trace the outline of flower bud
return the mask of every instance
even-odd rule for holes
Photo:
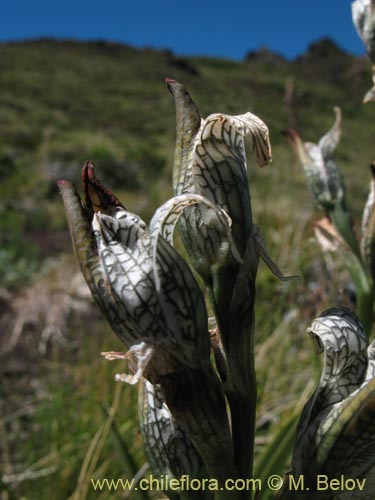
[[[341,307],[327,310],[313,322],[308,331],[317,348],[318,353],[324,353],[324,363],[323,372],[318,387],[304,408],[298,427],[292,462],[292,472],[294,476],[304,475],[306,486],[312,491],[316,491],[317,474],[324,474],[333,479],[341,475],[353,479],[369,478],[361,498],[370,499],[370,492],[373,494],[370,484],[375,465],[375,384],[373,360],[373,346],[368,349],[368,341],[362,325],[355,313],[346,308]]]
[[[231,231],[233,240],[240,256],[244,253],[248,240],[252,233],[252,220],[245,151],[245,139],[250,139],[253,151],[260,166],[265,165],[271,161],[271,149],[268,129],[262,120],[250,113],[237,116],[231,116],[218,113],[201,120],[196,106],[184,86],[168,78],[167,85],[175,99],[177,122],[177,135],[174,168],[174,188],[177,195],[188,193],[201,195],[227,214],[231,222]],[[239,266],[229,253],[223,258],[223,249],[227,246],[227,238],[218,227],[216,217],[211,208],[198,204],[185,211],[180,221],[180,226],[183,242],[195,269],[202,276],[206,283],[210,284],[213,267]],[[196,242],[205,242],[204,247]]]

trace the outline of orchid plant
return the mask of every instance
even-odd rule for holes
[[[140,385],[139,402],[140,427],[146,454],[155,474],[178,478],[185,475],[195,478],[210,478],[218,482],[215,491],[178,491],[177,499],[248,499],[253,497],[253,491],[230,490],[225,487],[227,479],[253,478],[257,386],[254,353],[255,284],[260,257],[279,279],[287,280],[267,253],[259,228],[253,223],[245,151],[245,140],[249,140],[257,163],[262,167],[271,161],[271,148],[268,129],[264,122],[251,112],[236,117],[217,113],[203,119],[190,95],[181,83],[167,78],[166,83],[176,103],[177,135],[173,175],[174,197],[158,208],[148,225],[126,208],[96,177],[92,163],[87,161],[82,169],[83,201],[69,181],[59,181],[74,248],[84,276],[95,300],[113,330],[125,345],[125,352],[102,352],[107,360],[128,360],[128,373],[116,375],[116,380]],[[353,312],[337,308],[328,311],[315,321],[309,331],[314,341],[325,356],[323,375],[317,390],[307,404],[300,420],[292,462],[292,475],[305,474],[313,491],[315,471],[325,470],[334,475],[335,449],[345,458],[358,444],[361,460],[345,461],[345,473],[364,478],[374,471],[375,455],[374,409],[375,405],[374,344],[367,353],[367,338],[360,321]],[[344,192],[339,185],[330,187],[327,182],[322,202],[345,209]],[[175,227],[178,228],[193,270],[199,275],[206,290],[201,289],[191,269],[175,248],[173,238]],[[322,159],[334,149],[330,141],[323,141]],[[216,318],[208,321],[208,300]],[[168,497],[175,498],[176,493],[165,491]],[[368,491],[358,498],[370,499]],[[284,490],[281,498],[292,498]],[[366,423],[366,437],[361,436]]]
[[[319,385],[304,408],[298,425],[292,461],[292,474],[295,482],[285,481],[279,499],[301,499],[308,498],[344,500],[351,498],[370,500],[374,497],[375,489],[375,340],[368,348],[368,338],[359,319],[351,310],[341,307],[325,311],[312,324],[308,332],[316,347],[318,353],[324,353],[324,366]],[[357,485],[355,493],[343,487],[334,494],[331,489],[323,491],[316,482],[323,476],[330,478],[348,477]],[[299,479],[303,477],[303,490],[291,491],[290,484],[297,484]]]

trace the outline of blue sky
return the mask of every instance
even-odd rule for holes
[[[182,55],[197,54],[242,59],[248,51],[266,46],[288,57],[295,57],[304,51],[311,42],[324,36],[330,36],[342,47],[355,54],[363,54],[364,50],[351,22],[351,0],[227,0],[89,0],[0,0],[0,41],[7,41],[49,36],[58,38],[101,39],[123,42],[139,47],[170,48],[174,53]]]

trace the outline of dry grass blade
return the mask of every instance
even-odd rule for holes
[[[105,444],[111,431],[112,423],[121,400],[123,384],[118,383],[116,387],[114,394],[112,405],[108,413],[108,417],[104,425],[100,428],[92,439],[83,462],[77,483],[76,489],[69,499],[70,500],[85,500],[87,497],[90,485],[90,479],[94,477],[99,459]]]

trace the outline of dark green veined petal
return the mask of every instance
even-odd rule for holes
[[[148,230],[141,226],[137,217],[129,213],[118,220],[104,215],[98,214],[94,216],[98,248],[112,294],[121,304],[128,334],[127,347],[137,341],[141,340],[158,345],[169,345],[168,349],[175,351],[175,356],[193,360],[195,348],[203,356],[209,355],[209,337],[207,329],[207,315],[202,293],[187,265],[169,243],[162,238],[158,239],[155,262],[152,257],[152,249]],[[154,280],[158,277],[158,285]]]
[[[313,399],[312,404],[318,406],[318,411],[324,411],[326,407],[341,401],[347,397],[360,386],[364,378],[367,366],[367,354],[368,340],[361,323],[353,311],[346,308],[332,308],[322,313],[320,317],[316,319],[308,330],[309,334],[316,346],[318,353],[324,352],[324,366],[319,385]]]
[[[316,346],[319,353],[324,352],[324,364],[322,376],[318,387],[304,409],[298,426],[292,464],[294,475],[304,474],[310,486],[314,486],[317,474],[334,474],[337,470],[351,478],[353,473],[359,475],[373,465],[366,458],[375,445],[375,434],[370,424],[374,439],[373,445],[366,428],[373,417],[375,398],[373,382],[369,377],[372,373],[372,364],[368,360],[368,354],[373,351],[367,350],[368,342],[361,323],[354,313],[346,308],[334,308],[326,311],[314,321],[308,331]],[[364,460],[355,459],[352,463],[350,457],[356,445],[362,454]],[[355,468],[354,462],[363,464]],[[366,439],[361,439],[364,432]],[[338,465],[339,458],[343,462]]]
[[[215,213],[217,217],[222,224],[226,239],[231,240],[231,220],[225,211],[215,205],[206,198],[198,194],[190,193],[176,196],[166,202],[156,210],[154,215],[151,220],[150,227],[151,239],[154,240],[154,246],[157,245],[158,236],[162,236],[168,243],[173,244],[173,236],[174,230],[180,216],[186,207],[197,204],[201,204]],[[238,252],[234,247],[233,252],[239,260],[241,262]],[[235,242],[230,243],[234,245]]]
[[[83,274],[93,296],[99,307],[116,333],[122,338],[124,334],[121,324],[123,319],[120,313],[120,303],[115,300],[106,286],[106,274],[102,261],[99,256],[95,237],[91,225],[91,215],[86,208],[83,207],[81,201],[72,184],[67,181],[59,181],[58,186],[63,199],[64,205],[74,249]]]
[[[194,142],[201,124],[201,119],[197,108],[190,95],[182,84],[167,77],[166,81],[168,88],[174,97],[176,110],[176,143],[173,173],[173,186],[174,194],[180,194],[184,192],[189,191],[192,183],[191,176],[191,163],[194,147]]]
[[[250,113],[238,116],[216,114],[210,115],[206,120],[201,120],[198,110],[183,85],[168,78],[167,83],[175,99],[177,120],[177,132],[174,174],[174,192],[178,195],[186,193],[193,193],[203,196],[228,214],[232,222],[232,237],[241,256],[251,234],[251,207],[249,194],[244,141],[249,138],[256,161],[261,167],[271,161],[271,149],[268,129],[262,120]],[[180,225],[185,245],[194,264],[200,267],[199,273],[211,274],[208,269],[202,270],[202,259],[198,248],[188,248],[199,237],[198,230],[206,225],[213,247],[220,244],[215,236],[217,229],[214,223],[211,232],[207,224],[212,218],[212,210],[204,206],[200,205],[192,207],[184,212]]]
[[[179,478],[183,475],[187,475],[191,478],[199,478],[208,477],[202,459],[186,434],[174,419],[167,406],[163,395],[159,387],[145,380],[140,384],[139,401],[139,407],[140,427],[146,454],[155,475]],[[191,498],[210,498],[209,492],[190,492]]]
[[[160,235],[172,245],[174,228],[184,210],[193,205],[198,205],[197,210],[200,214],[199,220],[194,220],[196,223],[196,237],[190,239],[189,251],[195,256],[195,265],[196,269],[211,269],[212,266],[231,261],[243,262],[232,237],[231,228],[231,221],[228,215],[224,211],[202,196],[192,193],[182,194],[169,200],[156,211],[150,223],[151,241],[151,245],[155,256]],[[184,215],[190,219],[191,213]]]
[[[148,250],[148,232],[140,228],[137,220],[131,215],[117,220],[105,215],[95,214],[93,224],[97,241],[98,250],[106,275],[106,283],[111,294],[118,303],[126,328],[127,336],[125,344],[128,349],[137,339],[143,339],[146,331],[148,338],[159,339],[166,326],[161,312],[153,279],[152,260]]]
[[[245,139],[249,139],[252,150],[259,165],[263,166],[271,161],[271,149],[268,128],[258,117],[250,113],[238,116],[232,116],[220,114],[212,114],[204,121],[195,141],[192,172],[193,187],[192,191],[202,195],[226,212],[232,220],[232,236],[241,255],[242,255],[251,232],[252,217],[247,172],[245,148]]]
[[[356,490],[349,491],[344,488],[335,495],[331,490],[326,497],[321,491],[317,493],[316,498],[343,500],[355,499],[360,500],[373,500],[375,487],[375,377],[363,383],[361,387],[347,398],[333,406],[311,438],[310,444],[305,440],[304,447],[310,446],[309,453],[305,453],[306,462],[296,465],[295,455],[293,460],[294,464],[293,471],[296,478],[303,474],[305,481],[305,486],[311,490],[311,498],[315,498],[313,491],[316,487],[317,474],[326,476],[331,480],[335,478],[344,478],[356,482]],[[314,453],[310,452],[314,448]]]
[[[317,448],[317,461],[319,470],[331,477],[342,473],[345,477],[356,478],[368,472],[375,464],[375,377],[364,383],[362,387],[349,397],[336,405],[326,417],[319,428],[315,439]]]
[[[98,242],[98,247],[104,262],[106,262],[107,278],[126,310],[127,320],[132,326],[135,333],[134,338],[153,338],[165,342],[168,337],[175,342],[198,349],[203,353],[208,354],[209,350],[207,327],[207,316],[202,293],[188,266],[170,244],[158,233],[152,238],[144,225],[140,226],[138,217],[129,213],[117,220],[104,215],[95,216],[100,223],[104,238]]]
[[[207,314],[203,295],[188,266],[175,250],[158,232],[152,243],[147,225],[136,215],[126,210],[121,203],[95,176],[92,163],[86,162],[82,171],[83,185],[86,201],[84,206],[71,184],[62,180],[59,185],[64,201],[74,246],[84,275],[97,302],[112,328],[126,345],[127,353],[105,353],[107,359],[128,359],[131,375],[119,375],[119,379],[135,384],[144,373],[153,381],[176,369],[177,365],[193,367],[210,356],[210,340],[207,323]]]

